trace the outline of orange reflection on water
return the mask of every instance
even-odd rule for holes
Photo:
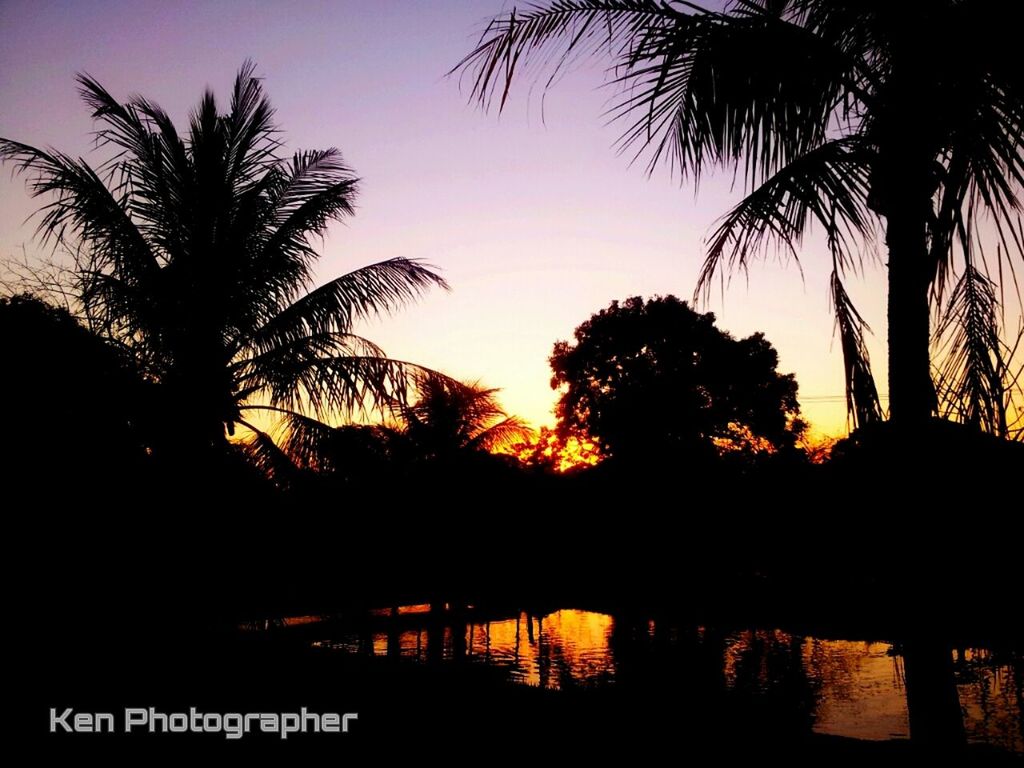
[[[521,612],[516,617],[480,622],[470,622],[458,627],[422,627],[389,632],[375,632],[362,642],[337,643],[333,646],[353,651],[362,650],[377,656],[390,656],[415,659],[419,661],[463,659],[506,669],[515,682],[543,688],[554,689],[594,684],[614,676],[615,666],[608,642],[615,622],[609,615],[571,609],[564,609],[542,616]]]
[[[726,639],[723,664],[727,686],[769,691],[775,686],[785,686],[791,691],[802,690],[805,704],[813,714],[813,730],[819,733],[874,740],[909,737],[909,723],[900,659],[892,654],[890,644],[800,637],[778,630],[758,630],[730,634]]]
[[[469,626],[468,652],[488,663],[508,666],[514,678],[519,682],[538,687],[556,689],[593,683],[614,675],[614,659],[608,651],[614,620],[608,615],[571,609],[565,609],[541,617],[523,613],[514,619]]]
[[[429,613],[432,607],[428,602],[421,604],[416,604],[392,607],[378,608],[370,610],[371,615],[378,616],[417,614]]]
[[[856,641],[808,639],[803,642],[804,668],[818,689],[818,705],[816,709],[814,730],[821,733],[868,739],[909,738],[909,725],[901,658],[892,654],[890,644]]]
[[[991,651],[966,649],[955,654],[954,663],[958,680],[957,688],[963,716],[964,729],[969,740],[981,742],[993,741],[1017,752],[1024,752],[1024,721],[1020,707],[1023,698],[1019,673],[1015,676],[1007,667],[993,663]]]
[[[717,701],[723,692],[731,702],[764,702],[775,711],[785,711],[793,723],[824,734],[875,740],[911,737],[902,659],[890,643],[813,638],[776,630],[727,631],[702,627],[680,627],[649,621],[625,620],[619,628],[611,615],[571,609],[540,615],[526,613],[459,621],[457,616],[448,614],[444,623],[424,618],[386,619],[386,631],[344,633],[316,645],[352,652],[438,663],[478,664],[503,671],[516,683],[548,689],[564,689],[608,684],[647,685],[654,676],[661,684],[678,672],[680,693],[697,707],[702,699]],[[982,650],[957,651],[954,660],[955,678],[963,714],[964,729],[970,741],[994,744],[1009,750],[1024,751],[1020,715],[1019,669],[1013,660]]]
[[[747,632],[733,633],[726,637],[723,658],[723,670],[727,686],[733,688],[741,683],[741,674],[760,689],[770,683],[774,676],[774,672],[770,664],[771,658],[765,651],[774,649],[778,646],[790,644],[793,640],[792,636],[780,630],[756,630]]]
[[[238,629],[242,631],[266,631],[278,628],[299,626],[319,623],[323,621],[323,616],[319,615],[303,615],[281,618],[256,620],[244,622],[238,625]]]

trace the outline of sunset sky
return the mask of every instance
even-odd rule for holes
[[[523,83],[503,115],[483,114],[468,102],[466,89],[444,74],[473,47],[486,20],[503,9],[502,0],[355,0],[323,2],[134,2],[5,0],[0,3],[0,136],[83,155],[89,153],[91,122],[75,91],[74,73],[88,71],[119,99],[137,91],[160,103],[181,123],[208,84],[226,105],[232,78],[245,58],[253,58],[276,107],[287,149],[339,147],[363,180],[358,212],[346,225],[335,225],[325,243],[319,273],[324,280],[368,262],[396,256],[422,259],[440,267],[452,288],[362,330],[391,355],[501,388],[505,408],[537,425],[553,423],[548,357],[553,343],[614,298],[670,293],[691,297],[710,226],[738,195],[727,173],[703,183],[698,195],[663,172],[651,178],[612,150],[622,126],[607,125],[601,114],[613,92],[602,85],[601,66],[586,67],[565,78],[547,95],[542,121],[540,94]],[[752,268],[748,283],[741,274],[706,306],[736,336],[762,329],[780,352],[782,370],[797,374],[804,412],[819,433],[837,434],[845,430],[841,356],[828,305],[825,250],[812,239],[804,247],[803,271],[771,262]],[[39,253],[25,220],[37,205],[6,169],[0,180],[0,257]],[[876,334],[869,344],[880,390],[885,393],[883,269],[870,261],[863,276],[849,279],[849,289]]]

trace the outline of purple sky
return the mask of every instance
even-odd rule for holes
[[[182,121],[207,84],[226,102],[233,76],[245,57],[254,58],[276,108],[288,149],[339,147],[364,181],[356,218],[331,230],[319,269],[322,280],[365,263],[395,256],[422,258],[442,268],[454,291],[432,294],[419,304],[362,330],[390,354],[500,388],[506,408],[538,425],[553,422],[547,358],[553,343],[614,298],[665,293],[691,296],[709,227],[735,197],[727,174],[704,182],[698,196],[661,173],[650,179],[611,150],[621,126],[606,125],[601,113],[612,92],[603,87],[599,65],[573,73],[549,94],[542,123],[539,98],[523,86],[502,116],[480,114],[445,72],[472,48],[485,21],[503,8],[501,0],[353,0],[325,2],[150,2],[2,0],[0,4],[0,135],[85,156],[90,148],[91,122],[75,91],[74,73],[87,70],[119,98],[142,92]],[[741,275],[705,308],[716,312],[721,326],[739,336],[762,329],[781,353],[781,369],[797,373],[805,413],[821,433],[843,432],[841,353],[832,338],[824,250],[812,240],[805,246],[804,273],[771,262],[753,267],[748,285]],[[36,207],[6,169],[0,180],[0,257],[38,252],[25,219]],[[862,279],[850,278],[849,287],[875,334],[870,349],[881,391],[885,391],[883,272],[873,264]]]

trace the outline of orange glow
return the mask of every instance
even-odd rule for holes
[[[431,604],[418,604],[399,606],[395,609],[390,607],[375,608],[370,611],[371,615],[378,616],[388,616],[397,613],[397,615],[418,614],[423,614],[431,612]]]
[[[600,462],[603,457],[595,440],[585,435],[577,433],[564,438],[560,437],[555,430],[542,426],[540,430],[530,442],[515,445],[503,452],[518,458],[524,464],[549,467],[559,472],[564,472],[583,467],[594,466]]]
[[[809,461],[813,464],[825,464],[831,457],[832,451],[839,439],[831,437],[806,436],[798,442],[798,446],[805,452]]]
[[[747,426],[731,422],[728,426],[729,433],[728,437],[716,437],[711,439],[719,452],[723,454],[741,451],[753,453],[769,453],[775,451],[770,441],[753,433]]]

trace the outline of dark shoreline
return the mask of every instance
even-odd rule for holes
[[[314,734],[281,740],[274,734],[256,734],[231,742],[216,734],[98,735],[44,733],[46,701],[38,701],[35,732],[44,737],[46,749],[81,754],[96,750],[133,755],[189,754],[194,748],[262,758],[334,753],[339,758],[384,756],[410,758],[459,752],[465,749],[518,749],[570,756],[634,755],[714,753],[727,758],[784,757],[805,760],[954,758],[984,764],[1016,764],[1022,757],[988,745],[970,744],[956,754],[924,748],[906,740],[871,741],[814,733],[769,706],[738,707],[726,699],[667,703],[645,691],[602,689],[547,691],[514,685],[498,678],[488,669],[467,665],[436,667],[381,657],[359,658],[254,634],[241,641],[208,642],[198,653],[180,653],[170,662],[134,654],[135,669],[121,667],[122,676],[110,676],[111,669],[77,667],[71,678],[63,677],[61,703],[83,711],[115,711],[127,706],[155,705],[170,711],[196,706],[206,711],[291,711],[302,706],[321,712],[359,712],[359,718],[350,734]]]

